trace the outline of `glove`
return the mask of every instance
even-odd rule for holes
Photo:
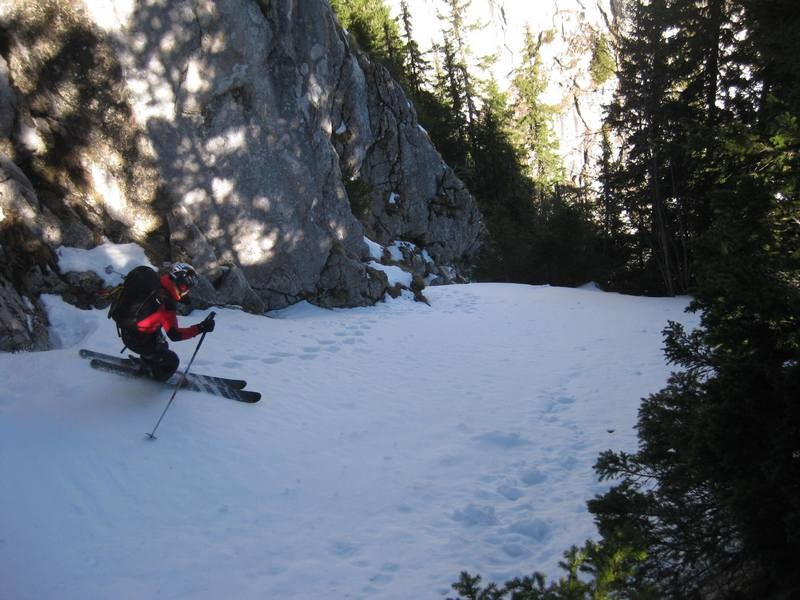
[[[197,329],[199,333],[206,333],[213,332],[215,328],[215,321],[213,315],[211,315],[196,325]]]

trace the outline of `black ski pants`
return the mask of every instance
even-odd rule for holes
[[[176,353],[170,350],[168,344],[160,330],[154,334],[143,334],[139,332],[122,332],[122,340],[128,348],[139,355],[143,366],[149,377],[159,381],[166,381],[175,373],[179,365],[179,358]]]

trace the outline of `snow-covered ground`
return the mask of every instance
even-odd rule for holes
[[[9,600],[339,598],[398,599],[442,597],[463,568],[497,582],[538,569],[555,576],[562,552],[596,533],[584,503],[607,486],[596,481],[591,467],[602,449],[635,449],[634,425],[640,398],[663,387],[668,371],[661,353],[661,331],[669,318],[694,326],[698,317],[683,312],[687,299],[636,298],[592,290],[497,284],[473,284],[425,289],[430,307],[402,297],[370,308],[325,311],[303,303],[265,318],[227,309],[218,309],[217,330],[207,336],[195,362],[196,371],[246,378],[265,398],[253,406],[185,390],[178,393],[153,442],[146,440],[172,392],[158,384],[93,371],[77,352],[81,346],[116,354],[121,346],[104,311],[79,311],[52,297],[46,300],[64,348],[42,353],[0,354],[0,598]],[[171,345],[186,362],[197,339]],[[182,325],[198,322],[206,313],[180,318]]]

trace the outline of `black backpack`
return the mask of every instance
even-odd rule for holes
[[[144,266],[139,266],[130,271],[124,278],[123,283],[115,289],[113,296],[114,298],[109,308],[108,317],[116,322],[118,332],[134,329],[137,322],[156,311],[159,304],[157,293],[162,287],[158,273],[150,267]]]

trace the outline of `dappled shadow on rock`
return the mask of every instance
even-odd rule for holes
[[[154,264],[176,259],[194,263],[207,278],[197,305],[236,304],[257,313],[307,299],[327,307],[375,303],[390,287],[385,273],[370,267],[364,228],[383,245],[398,239],[412,241],[429,254],[415,281],[421,289],[433,263],[466,264],[476,247],[481,219],[470,195],[434,149],[400,88],[382,67],[371,63],[352,47],[326,2],[224,0],[214,3],[143,1],[99,16],[93,6],[67,2],[30,3],[11,0],[0,27],[0,148],[24,173],[34,190],[29,213],[8,210],[0,235],[13,223],[45,222],[46,228],[13,229],[53,250],[60,245],[90,248],[104,240],[140,243]],[[362,180],[362,193],[351,198],[342,181]],[[29,290],[33,296],[61,284],[51,283]]]

